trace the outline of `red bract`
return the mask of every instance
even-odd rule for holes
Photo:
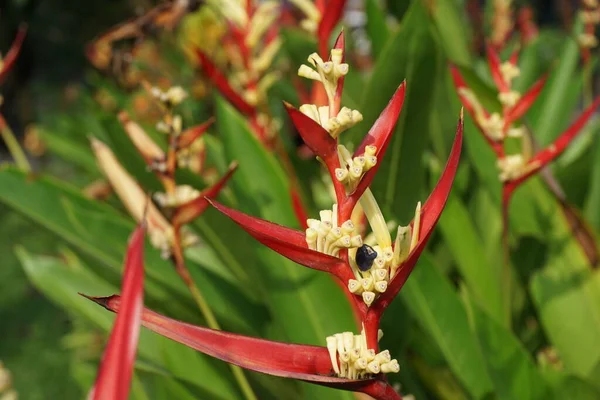
[[[506,112],[505,119],[505,130],[514,122],[523,116],[529,109],[533,104],[541,92],[545,84],[547,79],[547,75],[545,75],[534,83],[531,87],[520,99],[517,103]]]
[[[126,256],[122,288],[122,305],[121,310],[116,319],[100,365],[97,377],[90,396],[91,400],[126,400],[128,396],[135,358],[143,307],[143,291],[144,269],[143,263],[144,241],[144,228],[141,224],[131,236]]]
[[[12,69],[16,61],[18,56],[27,32],[27,25],[22,24],[19,28],[16,36],[11,46],[3,60],[2,66],[0,70],[0,83],[2,83],[5,79],[10,70]]]
[[[317,35],[319,46],[319,52],[323,58],[327,57],[328,43],[331,33],[340,20],[347,0],[329,0],[326,5],[326,6],[322,12],[322,16],[317,29]]]
[[[408,278],[410,273],[414,267],[440,217],[449,196],[458,167],[462,145],[463,135],[463,117],[461,111],[461,117],[458,123],[456,134],[450,155],[444,170],[435,187],[421,210],[421,219],[419,239],[416,247],[399,269],[397,274],[390,283],[387,290],[378,300],[378,307],[385,308],[398,293]]]
[[[201,68],[210,80],[217,88],[222,95],[240,112],[245,115],[252,116],[256,115],[256,109],[245,101],[229,84],[227,79],[218,69],[206,54],[197,48],[196,53],[200,63]]]
[[[376,396],[376,398],[386,400],[400,399],[399,395],[384,382],[378,379],[350,380],[331,376],[333,372],[329,354],[325,347],[283,343],[229,333],[189,324],[169,318],[144,308],[141,317],[143,326],[166,337],[206,354],[235,365],[251,370],[271,375],[302,380],[308,382],[340,389],[363,392]],[[121,296],[115,295],[108,297],[88,297],[111,312],[121,313]]]
[[[238,163],[232,163],[229,168],[226,174],[213,185],[210,187],[202,191],[195,199],[181,205],[177,208],[172,219],[172,224],[175,226],[180,226],[189,223],[201,215],[205,211],[208,206],[208,199],[212,199],[217,197],[238,167]]]
[[[215,120],[214,118],[210,118],[210,119],[203,123],[189,128],[182,132],[179,136],[177,140],[177,145],[178,149],[183,149],[189,147],[192,143],[203,135],[214,122]]]
[[[516,178],[506,182],[507,189],[510,193],[520,184],[546,166],[561,154],[578,134],[582,132],[582,129],[600,105],[600,95],[594,101],[577,119],[570,127],[566,130],[550,145],[536,154],[527,163],[527,172]]]
[[[381,161],[389,144],[404,103],[406,87],[406,81],[403,81],[394,94],[386,107],[382,112],[369,131],[353,155],[356,156],[364,154],[366,147],[370,145],[378,147],[375,156]],[[353,208],[360,197],[371,183],[375,175],[381,164],[380,161],[365,174],[357,188],[349,196],[348,204],[343,206]]]

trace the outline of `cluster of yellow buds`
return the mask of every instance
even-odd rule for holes
[[[12,378],[10,373],[4,366],[2,362],[0,362],[0,399],[5,400],[17,400],[18,396],[16,391],[12,387]]]
[[[362,246],[362,239],[360,235],[352,235],[355,231],[355,226],[351,220],[346,221],[338,225],[337,216],[337,204],[333,204],[333,210],[322,210],[320,213],[320,220],[312,219],[307,219],[306,240],[307,244],[310,249],[334,256],[338,255],[340,249],[345,248],[356,248]]]
[[[384,350],[378,353],[373,350],[368,348],[364,328],[360,335],[355,335],[351,332],[344,332],[333,335],[326,338],[327,348],[329,352],[333,369],[338,377],[353,379],[363,379],[381,373],[399,373],[400,367],[396,359],[392,359],[388,350]],[[380,329],[378,340],[383,335]]]
[[[200,192],[188,185],[177,185],[173,193],[167,193],[159,192],[155,193],[153,197],[160,206],[164,208],[175,208],[195,199],[200,196]]]
[[[377,147],[370,145],[365,147],[364,154],[353,158],[352,155],[346,147],[342,145],[338,145],[338,154],[340,161],[341,168],[336,168],[335,173],[336,179],[344,184],[349,192],[353,191],[356,187],[365,173],[377,164],[377,158],[375,155],[377,151]]]
[[[490,38],[493,45],[499,48],[504,45],[513,28],[514,24],[512,12],[512,0],[494,0],[493,5],[492,34]]]
[[[333,105],[338,87],[339,80],[349,72],[349,67],[347,63],[343,63],[343,49],[331,49],[331,61],[324,61],[317,53],[313,53],[308,57],[308,61],[314,68],[302,63],[298,71],[298,75],[305,78],[321,82],[327,95],[330,107]],[[348,126],[343,130],[347,129],[362,120],[362,115],[357,111],[350,110],[351,117],[350,120],[355,122]],[[322,126],[326,127],[326,121],[331,116],[327,114],[326,118],[319,113],[319,120]],[[312,112],[306,114],[311,116]]]
[[[596,47],[598,44],[598,40],[594,32],[596,27],[600,22],[600,9],[598,0],[583,0],[583,9],[579,13],[582,21],[585,27],[583,32],[578,37],[578,42],[581,47],[585,49],[590,49]]]
[[[527,173],[531,170],[535,169],[539,166],[539,162],[534,162],[528,163],[525,157],[521,154],[515,154],[513,155],[507,155],[497,160],[497,165],[500,170],[500,180],[503,182],[514,180]]]
[[[336,117],[330,117],[330,110],[329,106],[324,106],[318,107],[312,104],[304,104],[298,109],[303,113],[324,127],[333,138],[337,138],[339,134],[355,125],[363,119],[362,115],[359,111],[350,109],[343,106]]]
[[[300,26],[307,31],[311,33],[316,33],[318,25],[322,17],[321,12],[317,8],[314,3],[310,0],[290,0],[290,4],[291,3],[301,10],[305,17],[304,19],[300,21]]]

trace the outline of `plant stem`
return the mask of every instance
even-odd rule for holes
[[[511,329],[512,322],[511,295],[510,253],[509,232],[509,208],[510,198],[512,191],[505,183],[502,190],[502,221],[503,227],[502,234],[503,256],[503,263],[501,273],[501,290],[503,294],[503,304],[505,319],[506,317],[505,324],[508,329]]]
[[[191,277],[185,263],[182,249],[180,245],[180,229],[176,228],[173,250],[173,259],[176,271],[182,279],[188,288],[203,317],[204,317],[209,328],[217,330],[221,330],[220,326],[209,304],[206,300],[202,293]],[[236,365],[228,364],[244,396],[248,400],[258,400],[242,369]]]
[[[2,115],[0,115],[0,134],[2,138],[6,144],[8,149],[18,168],[25,172],[30,173],[32,170],[31,166],[26,156],[9,126]]]

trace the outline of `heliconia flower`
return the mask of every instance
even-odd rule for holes
[[[271,375],[302,380],[308,382],[340,389],[365,393],[379,400],[398,400],[402,397],[379,375],[363,379],[347,379],[334,376],[330,353],[326,347],[284,343],[255,338],[192,325],[169,318],[144,308],[141,317],[143,326],[157,333],[204,353],[229,363],[251,370]],[[114,295],[109,297],[87,297],[112,312],[121,313],[123,299],[119,296]]]
[[[308,238],[304,232],[289,228],[258,218],[247,215],[239,211],[227,207],[212,200],[211,205],[221,212],[229,217],[260,242],[280,254],[301,265],[314,269],[330,273],[347,284],[349,280],[355,278],[351,268],[345,259],[315,249],[311,249],[307,243]],[[386,308],[405,282],[414,266],[442,212],[451,189],[453,180],[456,173],[462,144],[463,130],[461,117],[457,130],[455,141],[446,167],[438,183],[430,196],[418,214],[419,221],[419,232],[411,246],[412,250],[401,264],[395,267],[399,274],[392,276],[388,286],[388,290],[372,304],[382,311]]]
[[[117,195],[131,216],[138,222],[146,221],[146,227],[150,240],[154,247],[161,249],[164,255],[168,255],[173,237],[173,227],[156,207],[153,203],[147,200],[147,195],[135,180],[123,167],[119,162],[110,148],[100,141],[92,137],[90,138],[92,149],[99,165],[100,169],[108,180]],[[188,232],[183,232],[184,235],[183,242],[188,245],[195,243],[198,239]]]
[[[13,67],[16,61],[18,56],[27,32],[27,24],[22,24],[19,28],[16,36],[10,48],[3,59],[0,59],[0,84],[4,81],[8,73]]]
[[[144,254],[144,225],[142,222],[131,235],[125,259],[122,288],[122,295],[120,299],[120,310],[115,321],[101,361],[95,383],[88,397],[91,400],[127,400],[132,377],[143,310]]]

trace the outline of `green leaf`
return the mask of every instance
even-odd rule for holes
[[[459,6],[459,2],[452,0],[437,0],[433,2],[424,0],[421,0],[424,5],[428,7],[429,14],[433,21],[437,31],[437,38],[445,52],[446,56],[454,63],[462,65],[469,65],[471,62],[471,54],[469,48],[469,39],[466,27],[467,25],[461,17],[462,11]]]
[[[262,262],[258,265],[249,267],[258,268],[263,281],[266,285],[269,305],[274,315],[275,322],[282,327],[286,337],[293,342],[324,345],[326,337],[332,334],[353,329],[352,314],[343,294],[330,276],[297,265],[259,244],[254,244],[255,251]],[[228,158],[239,161],[240,167],[232,179],[232,186],[239,201],[239,206],[242,211],[284,225],[294,227],[298,225],[293,212],[289,190],[289,182],[273,154],[267,152],[255,137],[245,122],[235,110],[220,97],[217,101],[217,124]],[[349,398],[348,394],[313,386],[304,385],[305,391],[315,398]]]
[[[469,307],[470,319],[477,337],[488,371],[495,388],[495,393],[499,399],[543,399],[547,398],[548,387],[546,382],[527,352],[517,338],[509,331],[493,319],[473,303],[467,294],[464,299]]]
[[[432,336],[444,355],[450,367],[473,398],[483,398],[492,388],[492,383],[486,372],[484,361],[480,352],[476,345],[476,339],[471,333],[465,309],[450,283],[436,268],[428,254],[424,254],[401,292],[401,297],[413,314],[420,322],[428,333]]]
[[[367,15],[366,24],[366,30],[371,43],[371,51],[374,59],[378,59],[390,35],[390,30],[387,24],[387,16],[384,10],[381,6],[379,0],[367,0],[365,7],[366,17]]]
[[[0,184],[4,190],[0,191],[0,201],[4,202],[62,238],[101,263],[110,267],[110,272],[115,276],[120,276],[122,269],[122,259],[125,252],[128,237],[134,226],[133,222],[123,218],[110,207],[90,200],[68,186],[46,177],[29,182],[22,172],[10,168],[0,169]],[[246,333],[256,332],[250,320],[260,321],[266,317],[264,311],[240,295],[238,290],[218,277],[192,264],[189,271],[213,307],[215,312],[224,325]],[[147,274],[146,291],[154,301],[170,304],[178,317],[189,317],[190,310],[194,310],[193,315],[198,315],[187,289],[170,263],[160,257],[159,251],[147,245],[146,256],[146,270]]]
[[[531,284],[531,292],[545,331],[559,355],[567,370],[582,378],[589,376],[600,361],[600,274],[597,270],[593,272],[583,268],[579,273],[567,270],[561,265],[565,260],[556,259],[555,265],[549,265],[542,271],[534,275]]]
[[[55,258],[31,255],[22,248],[17,248],[17,254],[26,273],[35,286],[53,301],[72,313],[85,318],[106,332],[110,331],[115,316],[82,297],[77,293],[95,294],[118,293],[119,290],[83,268],[67,267]],[[211,393],[215,399],[231,399],[240,397],[227,377],[226,367],[207,356],[201,354],[149,331],[141,330],[138,351],[140,356],[161,368],[168,369],[168,365],[162,358],[158,349],[164,346],[170,346],[179,350],[177,359],[178,371],[173,371],[174,375],[198,386]]]
[[[462,278],[479,305],[483,307],[496,321],[503,321],[502,298],[501,288],[499,284],[499,267],[490,263],[485,251],[484,245],[477,232],[469,215],[469,211],[456,195],[451,195],[448,200],[439,222],[442,235],[456,262]]]
[[[536,138],[543,144],[549,144],[557,137],[563,128],[569,114],[572,109],[569,105],[569,101],[572,97],[568,95],[573,89],[573,84],[580,56],[580,50],[577,41],[572,38],[565,42],[559,60],[558,65],[552,72],[548,82],[540,95],[538,101],[540,105],[534,121],[534,130]],[[582,24],[579,18],[573,29],[574,36],[575,38],[582,29]]]

